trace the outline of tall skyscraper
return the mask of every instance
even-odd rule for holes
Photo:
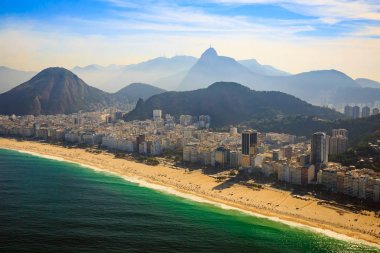
[[[352,118],[356,119],[360,117],[360,107],[358,106],[354,106],[353,109],[352,114]]]
[[[251,130],[247,130],[249,131],[244,131],[242,134],[242,154],[245,155],[250,155],[255,153],[255,148],[257,147],[258,141],[258,135],[257,131]]]
[[[243,167],[250,167],[252,163],[251,163],[253,156],[255,153],[258,142],[258,135],[257,131],[251,130],[246,131],[242,132],[242,162],[241,162]]]
[[[347,104],[344,108],[344,114],[349,117],[351,118],[353,113],[353,107],[348,105]]]
[[[368,106],[364,106],[362,109],[362,112],[361,117],[369,117],[370,115],[370,108]]]
[[[311,150],[310,163],[315,165],[318,169],[319,168],[321,164],[329,162],[328,161],[328,156],[329,140],[329,136],[325,134],[327,133],[321,132],[317,132],[312,135],[311,140]]]

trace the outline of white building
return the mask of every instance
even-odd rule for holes
[[[153,111],[153,120],[161,120],[162,118],[162,110],[156,109],[154,110]]]

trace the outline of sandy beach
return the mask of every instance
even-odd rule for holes
[[[149,183],[155,189],[154,185],[167,187],[167,191],[185,197],[188,193],[202,201],[216,202],[231,208],[235,208],[267,217],[274,220],[279,220],[292,225],[298,224],[313,228],[313,230],[346,240],[361,240],[380,247],[380,218],[376,217],[374,212],[368,211],[357,213],[334,206],[317,204],[319,200],[312,198],[305,200],[295,198],[289,192],[269,187],[260,190],[256,190],[240,184],[230,184],[225,181],[221,181],[204,174],[199,170],[186,171],[182,169],[174,169],[163,165],[151,166],[122,159],[115,159],[114,155],[103,152],[99,154],[88,153],[85,149],[68,148],[42,143],[0,138],[0,148],[5,148],[36,153],[41,155],[59,158],[119,175],[131,181]]]

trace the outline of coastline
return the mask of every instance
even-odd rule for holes
[[[173,169],[162,165],[156,166],[151,166],[122,159],[116,159],[110,154],[94,154],[87,152],[83,149],[74,148],[70,149],[49,144],[26,141],[21,142],[11,139],[0,138],[0,148],[13,150],[55,160],[75,163],[87,168],[104,173],[109,173],[141,186],[164,192],[194,201],[213,205],[223,209],[232,210],[286,224],[290,226],[309,230],[313,232],[320,233],[338,239],[358,243],[362,243],[374,247],[380,248],[380,237],[364,233],[367,229],[375,229],[375,234],[380,236],[380,219],[373,216],[373,214],[368,215],[349,213],[339,214],[336,209],[323,205],[318,205],[316,200],[301,200],[291,197],[290,192],[283,191],[276,189],[267,189],[256,191],[241,185],[233,185],[221,190],[213,189],[221,183],[215,182],[215,178],[202,174],[199,170],[188,173],[182,170]],[[274,209],[272,203],[265,203],[261,200],[273,201],[273,204],[280,203],[284,205]],[[313,219],[312,211],[325,214],[317,219]],[[295,209],[294,206],[303,206],[303,210]],[[285,205],[293,205],[293,211]],[[356,225],[355,229],[351,228],[352,224]],[[245,202],[243,196],[247,197]]]

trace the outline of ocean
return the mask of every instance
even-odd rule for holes
[[[9,150],[0,149],[0,252],[380,252],[380,250],[365,245],[336,239],[304,229],[289,226],[285,224],[245,214],[235,210],[227,210],[205,203],[201,203],[144,187],[110,174],[94,171],[76,164],[49,159]]]

